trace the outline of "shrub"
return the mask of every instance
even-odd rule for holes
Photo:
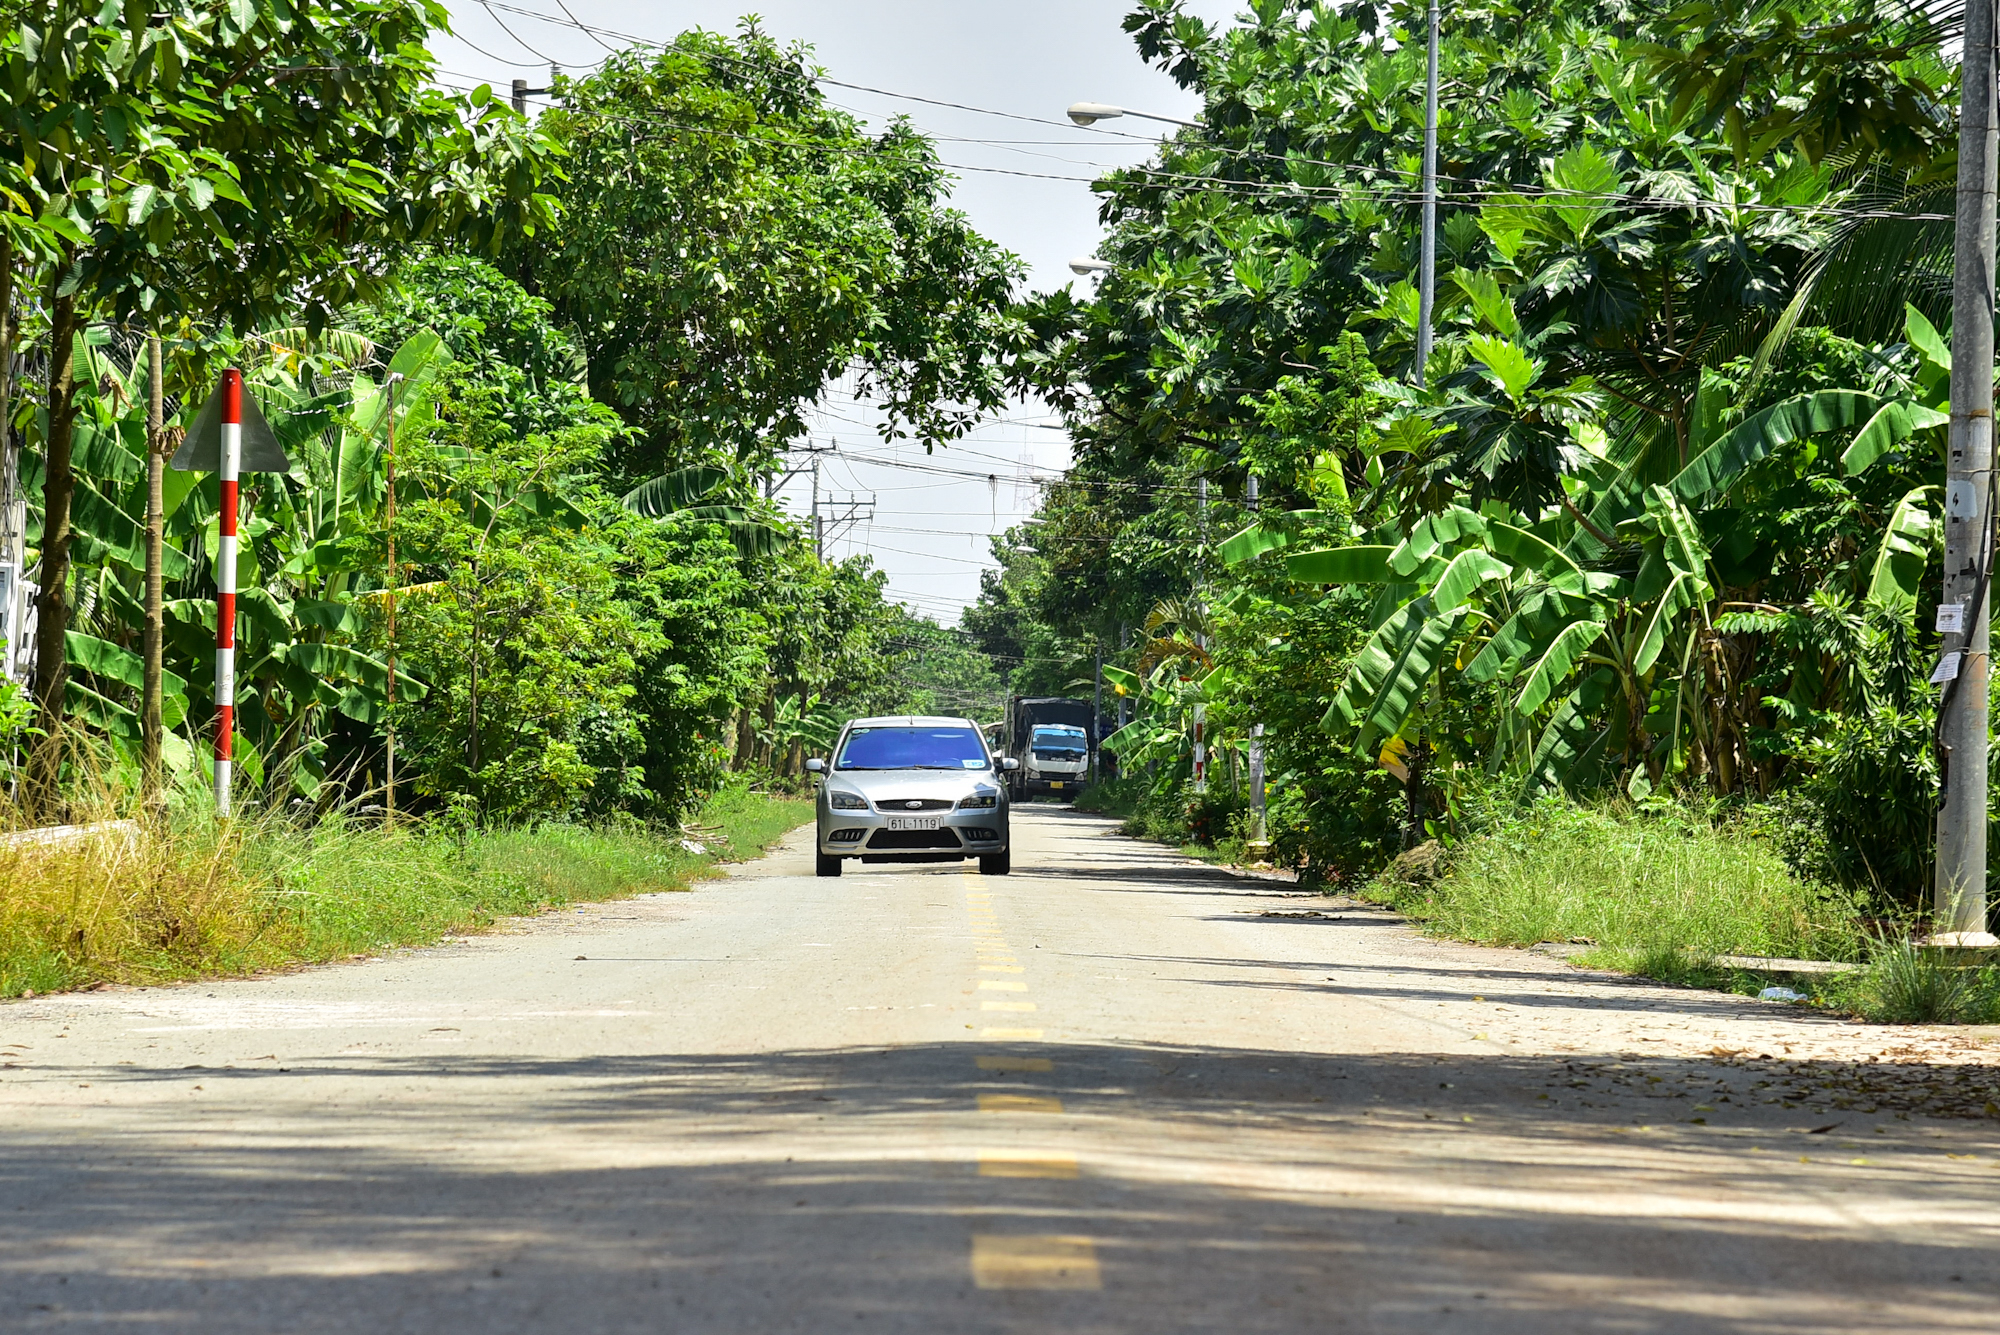
[[[1774,829],[1788,861],[1800,875],[1841,887],[1872,892],[1888,903],[1908,909],[1921,905],[1932,877],[1937,781],[1930,714],[1879,707],[1866,712],[1832,717],[1826,734],[1804,745],[1798,757],[1812,772],[1789,794],[1779,798]]]

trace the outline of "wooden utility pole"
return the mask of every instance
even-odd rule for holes
[[[1942,658],[1932,680],[1941,683],[1938,735],[1942,804],[1937,823],[1937,852],[1933,932],[1942,944],[1991,944],[1986,932],[1988,694],[1990,673],[1990,584],[1994,555],[1993,411],[1995,284],[1995,184],[2000,165],[2000,128],[1995,109],[1995,0],[1970,0],[1965,10],[1958,175],[1943,598],[1939,610]]]
[[[146,432],[148,493],[145,521],[144,625],[142,635],[143,665],[141,712],[142,799],[147,808],[157,807],[163,796],[162,748],[163,634],[163,549],[164,473],[167,462],[164,427],[162,345],[157,331],[149,331],[147,343],[149,381]]]

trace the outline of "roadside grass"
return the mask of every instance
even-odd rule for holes
[[[1754,996],[1777,985],[1798,993],[1800,1003],[1879,1023],[2000,1024],[2000,967],[1979,967],[1906,939],[1870,936],[1855,897],[1799,880],[1755,821],[1720,819],[1661,803],[1639,810],[1620,804],[1588,807],[1552,800],[1498,819],[1436,860],[1408,859],[1375,879],[1361,894],[1403,912],[1434,934],[1487,945],[1524,947],[1550,942],[1587,946],[1571,962],[1697,988]],[[1851,972],[1803,974],[1723,964],[1724,955],[1857,963]]]
[[[391,830],[335,816],[306,826],[279,815],[255,816],[221,825],[189,806],[159,824],[139,823],[80,841],[0,846],[0,997],[69,990],[101,982],[157,983],[319,962],[483,928],[498,919],[571,903],[685,888],[717,861],[752,856],[810,817],[810,802],[729,788],[716,795],[682,833],[629,826],[554,825],[495,831],[456,831],[416,825]],[[682,844],[684,837],[704,846],[699,854]]]
[[[1076,810],[1126,819],[1137,813],[1150,793],[1151,782],[1142,777],[1122,777],[1101,780],[1087,788],[1076,797],[1073,804]]]
[[[1924,1024],[2000,1024],[2000,969],[1971,967],[1938,950],[1919,947],[1905,939],[1881,944],[1871,954],[1868,967],[1832,991],[1832,1000],[1868,1020],[1883,1023]]]
[[[1850,899],[1798,880],[1772,845],[1736,819],[1717,822],[1677,809],[1645,812],[1548,801],[1513,816],[1453,848],[1435,879],[1413,884],[1386,873],[1362,893],[1419,920],[1429,931],[1483,944],[1526,947],[1543,942],[1579,943],[1596,947],[1578,962],[1711,986],[1721,973],[1713,961],[1726,954],[1846,961],[1859,959],[1865,946]]]

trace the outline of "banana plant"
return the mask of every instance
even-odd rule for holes
[[[243,486],[238,571],[240,617],[236,755],[251,782],[263,782],[268,760],[299,793],[311,794],[323,778],[322,737],[329,713],[371,726],[381,720],[387,665],[363,646],[374,634],[372,606],[384,576],[379,555],[385,462],[382,444],[391,423],[388,377],[396,374],[395,424],[406,428],[422,418],[441,353],[435,335],[419,335],[394,352],[379,383],[366,371],[376,352],[364,339],[336,333],[309,344],[301,330],[262,334],[268,354],[252,362],[245,380],[296,466],[288,476],[254,475]],[[111,330],[91,329],[79,338],[78,366],[88,383],[78,422],[75,559],[81,600],[66,644],[73,666],[69,708],[127,749],[137,744],[144,558],[145,460],[143,362],[121,354]],[[217,492],[213,477],[169,470],[164,486],[165,676],[163,687],[164,756],[173,770],[199,764],[207,748],[197,743],[213,692],[214,605],[211,573],[218,543]],[[422,695],[422,685],[399,673],[399,690],[407,699]],[[189,384],[185,414],[190,416],[203,387]]]
[[[709,465],[696,465],[663,474],[638,485],[620,499],[625,510],[659,521],[689,520],[714,523],[724,527],[744,558],[773,555],[791,535],[786,528],[758,515],[746,506],[718,500],[737,478],[732,470]]]
[[[1568,479],[1569,515],[1533,521],[1489,500],[1479,511],[1452,505],[1405,528],[1390,524],[1353,545],[1287,555],[1287,573],[1299,582],[1376,588],[1370,633],[1326,715],[1325,727],[1351,733],[1362,752],[1403,745],[1443,688],[1490,703],[1491,768],[1512,767],[1530,789],[1595,786],[1621,773],[1635,792],[1688,763],[1690,742],[1724,778],[1745,761],[1745,722],[1733,713],[1739,694],[1717,637],[1744,626],[1718,620],[1720,582],[1693,506],[1715,504],[1747,467],[1796,436],[1852,430],[1842,467],[1856,474],[1944,416],[1915,398],[1826,391],[1796,397],[1725,428],[1720,423],[1670,482],[1640,486],[1629,473],[1612,477],[1599,493],[1584,479]],[[1904,616],[1915,607],[1932,537],[1928,487],[1918,487],[1895,503],[1867,566],[1866,601]],[[1924,356],[1919,395],[1938,387],[1943,342],[1911,311],[1912,342]],[[1238,563],[1285,548],[1283,537],[1252,528],[1224,544]]]

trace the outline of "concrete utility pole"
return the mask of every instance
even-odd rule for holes
[[[387,399],[385,471],[384,523],[386,546],[385,590],[386,620],[385,740],[385,825],[394,826],[396,788],[395,765],[396,732],[394,718],[396,662],[396,593],[399,580],[395,541],[395,439],[396,387],[403,378],[402,373],[392,373],[384,386]],[[479,646],[471,647],[475,664]]]
[[[1093,712],[1089,738],[1090,775],[1092,784],[1098,782],[1101,777],[1098,744],[1102,734],[1101,724],[1103,695],[1103,647],[1100,639],[1095,649]]]
[[[1251,728],[1248,746],[1248,767],[1249,801],[1252,819],[1249,843],[1253,861],[1264,861],[1268,852],[1268,841],[1266,824],[1265,763],[1263,743],[1264,725],[1258,721]],[[1251,474],[1246,478],[1246,507],[1254,517],[1260,510],[1260,485],[1258,476]]]
[[[33,603],[25,579],[24,552],[26,507],[19,480],[19,450],[10,427],[18,326],[15,316],[14,254],[11,245],[0,241],[0,676],[26,683],[31,676],[26,648],[34,642],[27,626],[27,610]]]
[[[537,96],[547,94],[554,91],[553,87],[539,88],[530,87],[525,79],[516,78],[511,81],[511,106],[516,113],[524,117],[527,113],[527,98],[532,95]],[[560,73],[559,67],[552,64],[550,68],[550,83],[554,84]]]
[[[1428,56],[1426,90],[1425,131],[1422,165],[1422,212],[1419,285],[1420,307],[1413,381],[1420,387],[1425,384],[1427,363],[1432,349],[1432,324],[1435,290],[1439,35],[1439,12],[1437,0],[1430,0],[1428,8]]]
[[[142,635],[141,763],[143,801],[150,807],[163,800],[162,742],[163,738],[163,574],[164,474],[167,462],[164,425],[162,348],[157,331],[150,331],[147,338],[149,387],[147,413],[147,503],[144,527],[144,625]]]
[[[828,498],[815,502],[815,525],[816,541],[820,546],[837,541],[841,534],[859,523],[872,521],[876,497],[872,494],[864,499],[857,493],[849,493],[845,499],[829,492]]]
[[[1972,0],[1966,5],[1957,199],[1944,588],[1938,619],[1943,654],[1932,681],[1942,683],[1938,735],[1943,803],[1938,818],[1933,942],[1948,945],[1988,944],[1985,885],[1987,861],[1987,752],[1991,574],[1993,562],[1993,411],[1995,280],[1995,184],[2000,165],[2000,133],[1995,104],[1995,0]]]

